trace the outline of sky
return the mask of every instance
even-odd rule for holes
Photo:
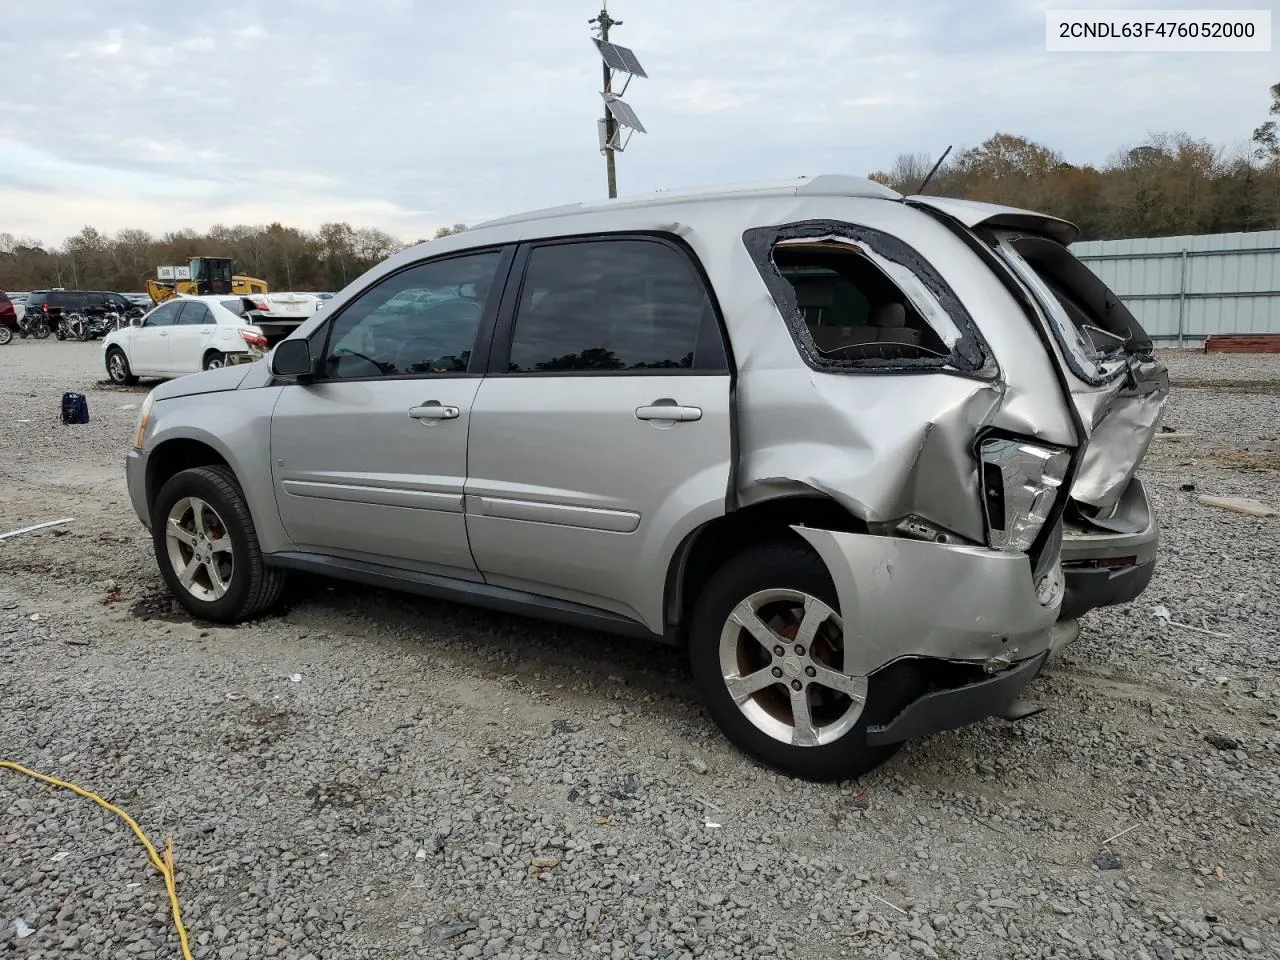
[[[588,24],[600,0],[215,0],[195,5],[159,0],[0,0],[0,230],[55,245],[87,224],[109,233],[136,227],[156,233],[215,224],[280,222],[309,229],[335,219],[386,230],[406,241],[429,235],[439,226],[606,196],[605,163],[596,143],[602,73]],[[620,194],[838,172],[863,175],[889,166],[896,155],[974,146],[996,131],[1025,135],[1060,151],[1070,162],[1096,162],[1158,130],[1181,130],[1223,145],[1240,145],[1267,116],[1270,85],[1280,80],[1278,53],[1051,53],[1044,50],[1046,9],[1265,8],[1269,3],[1162,0],[1153,4],[1064,0],[612,0],[613,39],[633,49],[650,78],[633,80],[625,96],[645,126],[617,159]]]

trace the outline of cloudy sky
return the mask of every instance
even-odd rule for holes
[[[587,25],[600,0],[213,0],[196,4],[154,0],[0,0],[0,230],[55,243],[87,223],[106,231],[279,221],[309,228],[334,218],[385,229],[410,241],[443,225],[605,195],[606,184],[594,119],[600,112],[600,67]],[[1280,79],[1277,53],[1125,54],[1045,53],[1045,9],[1138,8],[1125,0],[910,0],[612,0],[616,40],[633,48],[651,77],[634,81],[626,95],[647,128],[618,160],[620,193],[831,172],[865,173],[888,166],[896,154],[974,145],[997,130],[1022,134],[1059,149],[1072,162],[1101,162],[1119,146],[1137,144],[1148,131],[1179,129],[1225,144],[1241,143],[1266,116],[1269,86]],[[1162,0],[1142,7],[1266,8],[1269,3]]]

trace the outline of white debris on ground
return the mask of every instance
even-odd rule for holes
[[[146,535],[129,508],[121,466],[141,392],[102,387],[98,345],[14,341],[0,353],[0,531],[72,514],[77,522],[0,544],[0,757],[78,784],[124,806],[156,840],[173,835],[184,916],[197,958],[586,957],[1171,958],[1280,957],[1280,521],[1203,506],[1197,495],[1245,497],[1276,504],[1279,474],[1266,454],[1280,437],[1280,357],[1177,355],[1168,359],[1177,384],[1164,423],[1194,437],[1154,444],[1144,473],[1165,533],[1158,575],[1135,604],[1087,616],[1082,636],[1032,691],[1050,710],[1014,725],[995,720],[911,744],[884,768],[854,784],[813,785],[769,774],[729,748],[696,703],[680,655],[663,648],[334,583],[296,583],[283,614],[234,629],[189,622],[165,596]],[[177,956],[162,884],[124,824],[92,803],[0,769],[0,956]],[[91,423],[62,427],[58,400],[66,388],[88,395]]]

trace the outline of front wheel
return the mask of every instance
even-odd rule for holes
[[[121,349],[114,347],[108,351],[106,358],[106,365],[108,376],[113,383],[123,386],[132,386],[138,382],[137,376],[133,375],[127,358]]]
[[[216,622],[237,623],[267,610],[279,600],[284,584],[284,572],[265,566],[248,506],[232,472],[223,466],[205,466],[180,471],[165,484],[152,507],[153,548],[164,579],[177,600],[195,617]]]
[[[699,598],[690,631],[689,654],[694,682],[712,718],[734,745],[767,764],[789,774],[813,780],[837,780],[860,776],[892,757],[899,745],[871,746],[866,743],[866,728],[886,722],[925,690],[923,681],[913,668],[897,669],[867,678],[844,671],[846,635],[833,582],[821,558],[805,544],[780,542],[761,545],[731,560],[714,575]]]
[[[35,338],[41,340],[48,338],[51,332],[49,325],[43,318],[39,318],[35,322],[32,329],[32,333]]]

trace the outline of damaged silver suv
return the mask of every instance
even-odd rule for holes
[[[1077,232],[1067,222],[1006,207],[901,195],[862,178],[823,176],[771,185],[564,207],[512,217],[403,251],[358,279],[261,362],[184,377],[156,388],[143,405],[126,472],[134,508],[153,533],[157,562],[172,592],[195,617],[232,623],[266,611],[280,596],[286,571],[317,573],[683,645],[708,712],[738,747],[778,769],[810,778],[854,777],[884,760],[904,739],[1022,709],[1017,697],[1038,672],[1086,609],[1133,598],[1150,578],[1158,532],[1136,471],[1154,432],[1169,382],[1138,322],[1066,248]]]

